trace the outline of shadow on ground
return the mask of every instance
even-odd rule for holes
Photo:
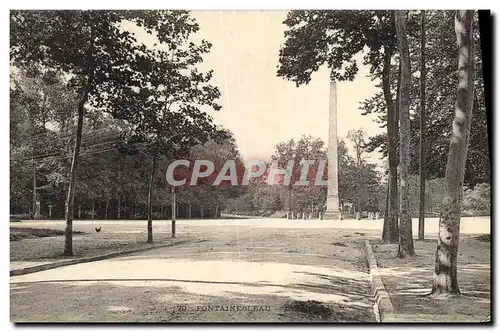
[[[491,279],[490,258],[490,243],[482,241],[476,235],[462,238],[459,250],[458,273],[458,279],[461,295],[442,299],[429,296],[432,286],[433,271],[435,259],[436,241],[414,241],[417,256],[403,259],[394,258],[397,252],[397,245],[374,243],[374,250],[379,266],[379,270],[394,307],[396,313],[403,315],[440,315],[459,320],[471,320],[480,321],[486,318],[490,313],[490,283]]]
[[[321,285],[300,283],[284,285],[261,282],[254,283],[213,281],[160,279],[152,280],[75,280],[60,282],[23,282],[11,284],[11,299],[17,303],[25,303],[11,307],[11,320],[17,322],[172,322],[176,321],[193,322],[371,322],[375,320],[372,310],[372,304],[366,293],[366,281],[325,275],[319,275],[326,283]],[[72,300],[66,302],[63,298]]]
[[[198,227],[189,234],[196,240],[171,248],[150,250],[139,254],[97,262],[82,264],[11,278],[11,320],[18,322],[28,321],[59,322],[286,322],[375,322],[362,236],[351,230],[319,229],[292,229],[252,228],[243,227]]]

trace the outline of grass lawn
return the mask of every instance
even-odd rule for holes
[[[28,261],[31,262],[69,258],[62,255],[64,246],[64,230],[60,229],[21,227],[10,226],[10,262]],[[126,250],[151,247],[151,244],[146,244],[146,238],[145,234],[113,232],[113,233],[101,231],[100,233],[89,231],[85,232],[77,230],[73,232],[73,242],[74,258],[81,257],[89,257],[108,253],[121,250]],[[156,233],[154,239],[154,244],[166,243],[166,244],[185,239],[184,237],[179,237],[173,240],[169,234],[162,234]]]
[[[20,227],[10,227],[10,241],[18,241],[24,239],[30,239],[48,237],[58,236],[62,236],[66,233],[64,231],[57,229],[36,228]],[[73,234],[84,234],[84,232],[78,231],[73,231]]]
[[[417,256],[400,259],[395,258],[397,251],[397,244],[382,244],[380,240],[372,242],[382,279],[389,294],[396,314],[416,317],[415,320],[426,320],[436,320],[443,321],[443,317],[452,321],[483,321],[490,313],[491,289],[491,265],[489,234],[480,236],[464,236],[460,240],[458,263],[458,281],[462,295],[445,298],[438,298],[430,297],[435,260],[436,240],[414,241]]]

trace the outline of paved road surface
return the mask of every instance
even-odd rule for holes
[[[362,240],[368,237],[379,237],[380,221],[322,221],[247,219],[234,220],[178,221],[178,234],[186,234],[197,240],[179,246],[148,251],[141,254],[96,262],[74,265],[11,278],[11,321],[148,321],[152,322],[171,321],[282,321],[373,321],[372,301],[369,295],[368,275]],[[104,232],[145,232],[144,221],[75,221],[74,230],[92,231],[95,224],[102,226]],[[472,223],[464,218],[462,225],[463,233],[485,233],[489,228],[489,219],[475,219]],[[15,226],[57,228],[64,228],[64,222],[22,222]],[[154,227],[156,232],[170,232],[169,221],[156,221]],[[432,222],[427,222],[428,234],[436,227]]]
[[[186,231],[196,233],[204,232],[206,227],[218,227],[225,226],[232,227],[273,228],[288,229],[292,228],[311,229],[350,229],[367,231],[375,236],[380,236],[383,224],[383,220],[369,220],[365,219],[359,220],[302,220],[270,219],[261,218],[257,219],[218,219],[196,220],[177,220],[177,232]],[[74,221],[74,230],[77,231],[93,232],[94,227],[104,226],[104,230],[109,231],[140,233],[144,232],[146,227],[146,222],[142,220],[117,221],[109,220],[102,220],[92,221]],[[490,234],[490,217],[461,217],[460,234]],[[25,221],[21,223],[15,222],[10,225],[17,227],[30,227],[53,228],[64,229],[65,225],[63,220],[56,221]],[[435,237],[438,231],[438,218],[426,218],[425,233]],[[170,220],[155,220],[153,223],[155,232],[170,232]],[[415,237],[418,232],[418,218],[413,218],[413,233]]]

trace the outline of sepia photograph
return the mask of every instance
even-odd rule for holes
[[[492,255],[491,251],[492,119],[491,89],[492,17],[490,10],[394,10],[284,9],[279,10],[41,9],[9,9],[9,28],[9,162],[10,264],[8,304],[10,323],[366,323],[461,323],[492,324]]]

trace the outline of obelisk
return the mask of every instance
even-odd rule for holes
[[[336,86],[336,82],[332,81],[330,83],[329,117],[329,130],[328,153],[328,179],[327,183],[328,187],[327,196],[327,204],[324,219],[341,219],[341,212],[339,209],[338,184],[338,151],[337,147],[338,143],[337,138],[337,105]]]

